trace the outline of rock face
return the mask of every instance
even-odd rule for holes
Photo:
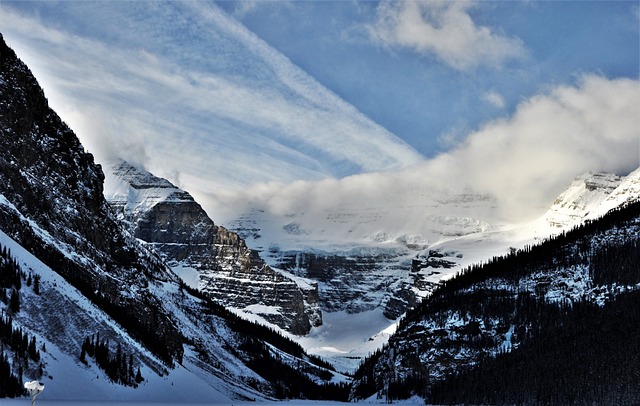
[[[75,135],[50,108],[42,90],[28,69],[0,37],[0,229],[18,243],[62,276],[94,303],[102,308],[133,335],[143,340],[148,347],[169,364],[183,356],[183,337],[160,300],[149,292],[154,285],[178,280],[155,254],[141,245],[125,231],[112,215],[103,195],[103,173],[100,166],[94,163],[92,155],[86,152]]]
[[[351,314],[369,311],[379,307],[383,307],[383,314],[390,320],[398,318],[408,309],[416,305],[418,301],[417,295],[413,292],[408,269],[409,261],[396,251],[381,251],[367,254],[347,253],[340,254],[321,252],[287,252],[279,253],[277,266],[299,276],[317,281],[320,286],[320,307],[329,312],[345,311]]]
[[[308,283],[300,278],[293,278],[266,265],[256,252],[247,247],[244,240],[235,233],[215,224],[190,194],[176,187],[166,180],[139,169],[123,161],[109,163],[105,185],[105,196],[115,210],[119,218],[128,224],[133,235],[149,244],[187,284],[204,292],[224,306],[259,315],[268,321],[294,334],[302,335],[308,333],[311,327],[323,323],[318,305],[318,294],[317,285]]]
[[[559,195],[549,210],[546,216],[547,222],[551,225],[558,228],[565,227],[572,224],[578,224],[584,219],[603,202],[607,199],[610,194],[621,184],[623,177],[614,174],[598,173],[588,173],[577,177],[566,191]]]

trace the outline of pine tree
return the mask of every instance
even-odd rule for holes
[[[134,362],[133,358],[133,354],[130,354],[129,357],[129,367],[128,372],[129,382],[132,378],[133,380],[135,376],[133,368],[133,362]]]
[[[35,275],[34,277],[33,286],[33,290],[35,294],[39,295],[40,293],[40,277],[39,275]]]
[[[80,357],[79,358],[82,363],[86,365],[88,364],[87,360],[86,359],[86,352],[84,344],[81,349]]]
[[[14,313],[18,313],[20,309],[20,299],[18,290],[14,289],[13,288],[9,302],[9,306],[10,310]]]

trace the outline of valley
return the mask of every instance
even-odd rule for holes
[[[429,98],[415,98],[424,117],[395,110],[406,122],[436,121],[437,112],[449,121],[432,125],[442,133],[411,135],[440,144],[425,153],[368,116],[376,109],[347,101],[353,90],[326,87],[304,69],[248,28],[259,9],[265,22],[282,13],[323,6],[316,2],[248,4],[196,2],[123,3],[121,9],[107,2],[55,4],[11,2],[0,4],[0,23],[8,35],[0,34],[0,406],[27,403],[26,381],[38,381],[46,386],[37,404],[308,404],[334,405],[352,401],[365,404],[640,404],[640,346],[640,168],[637,78],[585,73],[564,85],[561,76],[545,76],[553,84],[498,89],[494,69],[512,83],[523,59],[539,57],[519,39],[474,23],[486,4],[448,2],[334,3],[338,9],[370,18],[342,29],[340,43],[357,60],[368,41],[377,43],[375,63],[361,62],[357,80],[343,82],[378,91],[363,79],[371,71],[428,50],[412,65],[430,58],[437,63],[412,79]],[[500,60],[472,65],[411,41],[391,28],[399,23],[425,28],[434,35],[449,25],[430,27],[446,15],[466,27],[465,35],[486,36],[474,46],[502,44],[490,53]],[[392,112],[408,95],[384,101]],[[453,92],[461,79],[471,96]],[[334,25],[343,17],[322,8]],[[527,17],[551,5],[535,3]],[[496,3],[494,12],[509,8],[518,6]],[[326,56],[326,46],[312,49]]]

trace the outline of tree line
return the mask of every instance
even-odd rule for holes
[[[377,392],[390,400],[404,398],[417,394],[436,404],[640,404],[640,292],[634,291],[617,296],[608,295],[603,308],[586,299],[549,301],[545,299],[544,286],[527,287],[520,284],[521,279],[535,274],[552,280],[560,273],[571,275],[574,269],[587,270],[591,286],[601,286],[624,285],[633,290],[640,280],[640,201],[611,212],[598,221],[591,221],[534,246],[528,247],[468,268],[452,279],[443,283],[399,323],[398,332],[383,349],[367,358],[356,373],[351,398],[365,398]],[[441,351],[440,366],[450,364],[443,374],[432,375],[433,364],[423,364],[417,356],[411,357],[411,352],[421,354],[433,349]],[[446,357],[464,350],[471,354],[466,363]],[[458,325],[446,324],[451,319],[460,320]],[[501,346],[509,335],[510,347]],[[401,364],[402,374],[396,370]]]
[[[33,286],[34,292],[39,295],[39,283],[40,279],[38,275],[28,274],[22,270],[17,261],[6,246],[1,246],[0,251],[0,301],[7,307],[0,315],[0,397],[16,397],[26,395],[25,389],[22,384],[23,373],[28,370],[34,370],[40,377],[43,373],[42,368],[40,351],[37,346],[37,340],[35,335],[30,335],[20,327],[14,326],[13,315],[20,311],[20,292],[23,286],[23,281],[28,286]],[[8,295],[7,290],[11,291]]]
[[[81,352],[79,356],[80,361],[88,366],[87,356],[94,358],[96,363],[107,375],[113,382],[128,386],[137,387],[144,379],[141,374],[139,364],[134,372],[134,359],[133,354],[127,354],[123,352],[121,344],[117,343],[115,354],[110,347],[110,343],[108,339],[101,339],[99,333],[90,336],[86,336],[81,348]]]

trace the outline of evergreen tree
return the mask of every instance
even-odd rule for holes
[[[18,313],[20,309],[20,300],[19,293],[17,289],[13,289],[11,295],[9,302],[9,309],[14,313]]]

